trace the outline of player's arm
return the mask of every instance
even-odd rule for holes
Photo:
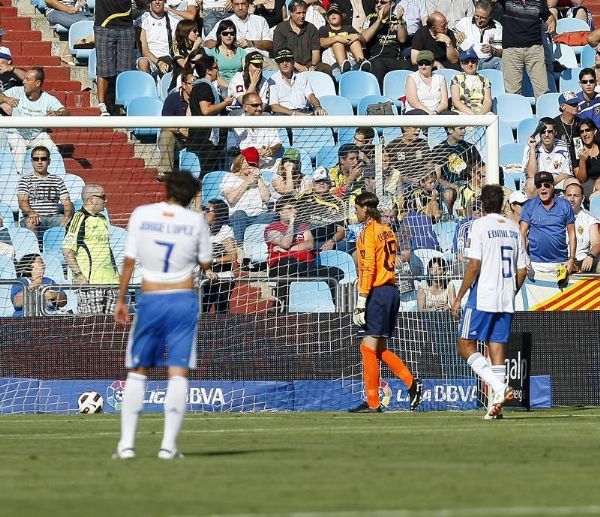
[[[451,306],[451,314],[455,319],[459,319],[458,311],[461,305],[462,299],[466,293],[471,287],[479,275],[481,267],[481,260],[472,258],[470,258],[465,271],[461,285],[454,301]]]
[[[567,227],[569,256],[566,264],[567,270],[571,273],[574,268],[576,260],[576,255],[577,243],[574,222],[566,225]]]
[[[115,309],[114,317],[116,322],[121,325],[126,325],[129,321],[129,312],[125,298],[132,275],[135,268],[135,259],[130,257],[125,257],[123,263],[119,284],[119,291]]]
[[[359,264],[358,295],[353,313],[353,323],[359,326],[364,326],[366,323],[366,304],[367,298],[373,286],[375,278],[375,241],[372,229],[366,228],[363,233],[364,241],[364,245],[357,250],[360,255]]]

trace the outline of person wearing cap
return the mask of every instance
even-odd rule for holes
[[[448,92],[445,79],[442,75],[433,73],[434,61],[434,54],[429,50],[420,50],[417,56],[417,63],[418,69],[407,77],[406,82],[406,111],[422,114],[436,115],[439,114],[452,114],[448,109]]]
[[[294,0],[289,4],[290,12],[290,18],[278,24],[273,33],[273,46],[276,53],[281,49],[288,49],[292,51],[294,59],[294,70],[299,73],[316,70],[331,75],[332,71],[331,66],[322,62],[321,57],[321,48],[318,29],[311,23],[306,21],[306,13],[309,6],[302,0]]]
[[[236,157],[232,165],[231,172],[226,174],[221,184],[220,192],[230,206],[230,221],[237,243],[243,243],[245,229],[252,224],[268,224],[274,220],[274,214],[268,211],[267,204],[270,198],[270,192],[260,173],[259,164],[260,157],[257,148],[249,147],[241,151],[240,155]]]
[[[418,56],[420,51],[427,50],[433,53],[433,59],[430,59],[437,68],[451,68],[459,70],[459,54],[458,54],[456,38],[453,32],[448,29],[448,22],[444,14],[438,11],[432,11],[427,19],[426,26],[418,30],[415,34],[412,41],[411,58],[412,65],[418,66]]]
[[[280,161],[278,168],[271,181],[272,190],[271,195],[271,201],[277,201],[282,195],[289,194],[297,195],[307,190],[310,190],[312,186],[312,176],[308,174],[303,174],[302,172],[300,152],[297,149],[289,148],[284,153]]]
[[[553,119],[556,127],[556,137],[566,143],[570,153],[571,164],[575,167],[578,160],[579,152],[576,152],[575,145],[581,150],[581,140],[580,142],[578,131],[581,120],[578,116],[579,110],[578,108],[579,100],[576,93],[571,91],[565,91],[559,97],[558,102],[560,114]]]
[[[564,184],[564,196],[570,203],[575,215],[575,234],[577,243],[576,256],[575,271],[582,272],[587,272],[600,273],[600,232],[599,228],[600,222],[591,212],[582,207],[583,202],[585,198],[583,187],[577,178],[568,178]]]
[[[522,191],[518,190],[511,193],[508,198],[508,202],[510,210],[510,219],[517,224],[519,224],[521,217],[522,206],[526,203],[529,199]]]
[[[307,107],[312,107],[314,115],[326,115],[327,113],[322,107],[318,99],[315,95],[310,84],[307,74],[300,74],[295,71],[294,66],[294,56],[291,50],[286,48],[282,48],[276,53],[275,58],[279,68],[279,71],[272,75],[269,81],[269,100],[272,112],[281,115],[293,115],[308,114]]]
[[[277,128],[261,128],[241,127],[232,129],[228,131],[227,148],[229,149],[235,147],[242,149],[253,147],[259,150],[260,160],[259,164],[261,169],[268,168],[274,166],[276,160],[275,155],[281,150],[282,145]],[[243,125],[243,117],[258,117],[262,116],[263,106],[260,96],[256,93],[247,93],[243,96],[242,103],[243,113],[240,118],[240,124]]]
[[[75,23],[79,21],[93,20],[94,14],[90,11],[86,0],[47,0],[45,14],[49,24],[53,26],[58,24],[68,29]]]
[[[596,77],[596,72],[591,68],[584,68],[579,73],[579,82],[582,90],[576,94],[579,100],[579,117],[582,119],[592,119],[598,128],[600,125],[600,95],[596,91],[598,84]]]
[[[544,117],[540,119],[539,129],[541,134],[539,143],[536,141],[535,134],[529,137],[527,146],[524,151],[522,164],[526,175],[526,179],[524,191],[530,197],[534,196],[536,192],[536,188],[533,183],[535,174],[540,171],[546,171],[552,174],[554,178],[553,183],[559,188],[562,181],[572,175],[572,166],[567,146],[563,141],[556,138],[556,128],[554,120],[549,117]]]
[[[492,19],[493,3],[489,0],[478,0],[475,4],[475,13],[460,19],[456,24],[454,29],[457,42],[459,46],[459,51],[466,51],[470,49],[474,50],[479,60],[477,69],[496,69],[501,70],[502,66],[502,49],[501,45],[502,41],[502,25],[497,21]]]
[[[14,66],[12,63],[12,54],[10,48],[4,46],[0,46],[0,93],[1,93],[15,86],[22,86],[22,82],[25,76],[25,70]]]
[[[366,44],[368,60],[361,65],[361,69],[372,72],[377,78],[381,89],[383,89],[383,80],[387,72],[394,70],[410,70],[412,65],[404,58],[403,51],[408,48],[408,35],[402,7],[392,10],[392,0],[378,0],[375,4],[375,12],[367,14],[363,27],[362,34]]]
[[[362,178],[364,163],[359,160],[359,149],[353,144],[348,143],[340,146],[338,152],[338,164],[330,168],[329,173],[334,185],[333,194],[343,199],[347,199],[353,194],[357,194],[361,191],[363,183]]]
[[[263,111],[269,103],[269,96],[268,92],[269,88],[268,81],[263,75],[264,57],[259,51],[254,51],[246,54],[244,67],[242,71],[235,74],[229,83],[228,88],[228,94],[234,97],[235,101],[231,108],[236,109],[241,108],[243,96],[247,93],[256,93],[259,95],[263,105]]]
[[[556,195],[554,179],[554,175],[547,171],[541,171],[535,174],[534,181],[536,195],[527,201],[522,208],[520,224],[520,230],[527,248],[533,271],[540,272],[553,272],[559,264],[564,264],[570,274],[574,271],[576,259],[576,248],[577,244],[574,226],[575,216],[570,203],[565,199]]]
[[[366,68],[362,65],[366,64],[362,47],[365,45],[365,38],[355,29],[351,25],[344,23],[344,13],[340,6],[336,3],[332,3],[327,10],[327,24],[319,29],[320,44],[323,50],[322,59],[323,62],[332,66],[334,76],[351,70],[354,65],[358,68],[366,71],[370,71],[370,64]]]
[[[237,30],[237,45],[242,48],[248,53],[254,51],[260,52],[265,58],[265,67],[272,64],[269,59],[269,53],[273,48],[273,41],[270,29],[265,19],[258,15],[249,13],[249,0],[232,0],[234,14],[225,18],[232,21],[235,25]],[[216,47],[216,40],[217,26],[215,25],[205,38],[204,45],[207,49]],[[273,66],[268,66],[270,70]]]
[[[463,72],[455,75],[451,80],[451,93],[453,109],[460,114],[475,115],[482,115],[490,113],[492,109],[492,102],[491,83],[488,78],[477,73],[479,59],[477,54],[474,49],[470,49],[460,54],[460,62]]]
[[[582,183],[586,197],[589,199],[592,194],[600,188],[600,145],[596,142],[597,132],[597,128],[592,119],[584,119],[580,124],[578,129],[582,145],[574,170],[576,178]]]

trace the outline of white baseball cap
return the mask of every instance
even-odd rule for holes
[[[509,204],[518,203],[524,203],[529,199],[522,191],[518,190],[511,193],[508,199]]]
[[[12,60],[12,54],[10,48],[9,48],[5,46],[0,46],[0,58],[6,59],[8,60]]]

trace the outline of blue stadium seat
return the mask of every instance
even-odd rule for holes
[[[18,200],[16,194],[17,187],[18,183],[17,181],[9,181],[3,185],[0,189],[0,202],[6,205],[15,213],[19,212]]]
[[[205,175],[202,181],[202,197],[203,203],[206,203],[212,199],[218,199],[223,200],[224,198],[220,192],[222,183],[227,173],[224,171],[212,171]]]
[[[338,154],[339,146],[323,146],[318,152],[316,158],[316,167],[322,167],[330,168],[338,163]]]
[[[520,190],[521,183],[524,179],[524,173],[520,172],[506,171],[506,169],[503,173],[504,180],[503,185],[513,191]]]
[[[96,50],[92,49],[88,59],[88,78],[94,83],[96,82],[97,76],[96,68],[97,66],[97,59]]]
[[[156,97],[138,97],[131,100],[127,107],[127,116],[161,116],[162,113],[163,101]],[[159,128],[135,128],[130,131],[138,138],[149,137],[157,137],[159,133]]]
[[[65,263],[64,257],[62,255],[62,245],[65,235],[65,231],[64,227],[55,227],[47,229],[44,233],[43,238],[43,251],[46,253],[53,253],[60,256],[60,260],[61,264]]]
[[[504,83],[503,73],[501,70],[489,69],[483,69],[478,71],[479,75],[486,77],[490,80],[491,84],[491,92],[493,98],[506,93]]]
[[[157,91],[155,81],[150,74],[136,70],[131,70],[120,73],[117,77],[115,88],[115,100],[116,104],[124,106],[126,108],[133,99],[141,97],[157,97]]]
[[[83,21],[78,21],[71,25],[68,32],[68,40],[69,52],[79,60],[88,60],[93,49],[78,49],[74,48],[74,45],[77,40],[84,38],[89,38],[94,35],[94,20],[85,20]]]
[[[439,244],[443,252],[452,252],[453,248],[453,244],[454,234],[456,229],[457,223],[453,221],[449,221],[445,222],[440,222],[433,225],[433,230],[436,235]]]
[[[354,115],[353,107],[350,101],[344,97],[336,95],[325,95],[318,98],[323,108],[327,111],[328,115]]]
[[[57,284],[61,284],[70,283],[65,278],[63,267],[60,259],[62,256],[62,252],[61,254],[45,252],[41,254],[45,264],[45,271],[44,276],[53,279]]]
[[[590,199],[590,210],[595,217],[599,219],[600,219],[600,196],[595,196]]]
[[[596,52],[594,48],[588,45],[583,47],[580,56],[580,68],[593,68],[595,65],[595,58]]]
[[[66,187],[69,192],[70,198],[72,200],[81,198],[82,191],[85,186],[85,182],[80,176],[73,174],[65,174],[63,179]]]
[[[502,145],[499,150],[499,165],[503,167],[505,179],[505,186],[511,187],[507,183],[508,174],[513,173],[522,176],[523,170],[522,165],[524,152],[525,152],[526,145],[518,143],[513,144]]]
[[[244,258],[248,258],[254,263],[262,263],[267,261],[268,255],[268,249],[267,244],[264,238],[264,231],[268,224],[252,224],[246,228],[244,233],[243,252]]]
[[[558,102],[559,93],[553,93],[545,93],[537,99],[536,104],[536,117],[539,118],[545,117],[549,117],[553,118],[561,114],[560,113]]]
[[[11,240],[15,249],[15,259],[20,260],[24,255],[32,253],[40,253],[37,237],[33,232],[25,228],[17,227],[13,228],[7,228],[11,237]]]
[[[536,117],[532,117],[530,118],[524,119],[518,124],[517,129],[517,143],[527,145],[529,137],[533,134],[539,123],[539,119]]]
[[[311,159],[315,159],[319,149],[324,146],[331,146],[335,145],[333,134],[331,128],[325,127],[306,128],[304,127],[294,127],[292,130],[292,139],[293,147],[307,151]]]
[[[173,78],[173,72],[169,72],[165,74],[159,79],[158,88],[159,98],[164,101],[170,92],[169,89],[170,84]]]
[[[523,70],[522,86],[522,90],[521,95],[528,100],[531,106],[535,106],[535,102],[536,100],[533,87],[531,83],[530,79],[527,73]],[[556,89],[553,89],[549,87],[550,92]],[[554,83],[554,80],[551,81]]]
[[[66,173],[64,162],[62,155],[56,150],[50,150],[50,163],[48,167],[49,173],[61,176],[64,176]],[[23,175],[27,175],[33,173],[33,166],[31,162],[31,149],[25,153],[23,164]]]
[[[14,214],[10,207],[7,204],[0,202],[0,217],[2,220],[2,225],[6,228],[12,228],[17,226],[14,218]]]
[[[350,71],[343,74],[340,79],[339,86],[339,94],[349,100],[355,109],[362,98],[368,95],[379,95],[381,93],[377,79],[373,74],[362,71]]]
[[[494,111],[502,121],[509,123],[512,129],[516,129],[519,122],[524,118],[529,118],[533,117],[531,105],[525,97],[515,94],[505,94],[497,97],[494,101]]]
[[[261,175],[264,182],[267,186],[271,185],[271,183],[275,174],[275,171],[266,170],[262,171],[261,170]]]
[[[181,150],[179,156],[179,169],[183,171],[189,171],[195,178],[199,178],[201,172],[201,168],[199,160],[197,156],[193,153],[185,150]]]
[[[447,139],[448,135],[444,127],[430,127],[428,131],[427,139],[430,149],[433,149],[437,145]]]
[[[331,76],[322,72],[316,71],[307,71],[308,79],[314,93],[316,97],[320,100],[322,96],[327,95],[336,95],[335,84]]]
[[[15,266],[13,262],[10,258],[6,256],[0,255],[0,279],[5,280],[15,279],[17,277],[16,274]]]
[[[344,278],[340,281],[340,285],[351,284],[358,278],[354,260],[351,255],[343,251],[335,250],[330,250],[326,251],[320,252],[317,258],[318,263],[323,266],[337,267],[344,272]]]
[[[559,88],[560,92],[570,91],[574,91],[576,93],[582,89],[579,83],[579,74],[581,70],[580,68],[568,68],[560,73],[559,80]]]
[[[300,152],[301,168],[301,173],[304,175],[312,175],[313,171],[312,160],[310,154],[304,149],[296,149]]]
[[[444,69],[435,70],[434,74],[443,76],[445,80],[448,93],[449,97],[451,96],[450,87],[451,81],[453,77],[459,73],[457,70],[448,68],[444,68]]]
[[[510,124],[500,120],[499,123],[499,144],[500,146],[511,143],[515,142],[513,133]]]
[[[398,109],[392,99],[382,95],[377,94],[375,95],[368,95],[362,98],[359,102],[357,109],[357,115],[367,115],[367,110],[369,106],[374,104],[381,103],[390,102],[392,105],[392,110],[394,115],[398,115]]]
[[[384,76],[383,89],[383,95],[392,99],[398,108],[401,108],[403,103],[400,99],[405,97],[405,86],[407,77],[413,72],[409,70],[394,70],[389,72]]]
[[[590,31],[590,26],[586,21],[576,18],[562,18],[557,20],[556,27],[556,33],[559,35],[564,33],[582,31]],[[589,45],[582,46],[575,45],[571,46],[576,55],[580,55],[584,47],[586,47]]]
[[[304,282],[294,282],[290,283],[288,312],[293,313],[303,312],[310,313],[330,313],[335,312],[335,305],[332,299],[330,290],[326,282],[320,281],[308,281]]]

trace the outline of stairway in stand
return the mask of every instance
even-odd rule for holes
[[[131,211],[141,204],[157,201],[163,197],[163,186],[155,180],[156,169],[146,167],[143,159],[134,156],[134,145],[127,140],[127,133],[108,129],[83,128],[75,130],[56,129],[51,132],[52,138],[59,148],[64,159],[66,171],[81,176],[86,183],[98,183],[104,187],[109,200],[107,205],[113,225],[125,226]],[[32,19],[25,15],[19,15],[11,0],[0,0],[0,25],[4,31],[3,44],[10,47],[14,65],[27,69],[33,66],[43,66],[46,76],[44,90],[56,96],[68,109],[72,115],[99,116],[99,110],[91,105],[91,90],[82,91],[82,82],[71,79],[71,70],[75,68],[62,64],[59,56],[52,55],[52,41],[42,41],[42,31],[32,29]],[[18,0],[24,3],[30,0]]]

